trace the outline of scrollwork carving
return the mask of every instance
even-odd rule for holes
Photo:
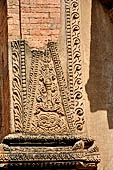
[[[60,65],[58,65],[60,73],[59,76],[55,70],[56,62],[60,64],[60,60],[57,59],[54,63],[52,56],[50,48],[50,44],[55,44],[53,43],[49,43],[47,49],[43,51],[33,51],[33,57],[35,57],[35,62],[32,63],[38,63],[36,67],[35,64],[33,64],[33,69],[31,64],[31,72],[34,70],[35,73],[31,75],[30,73],[30,88],[29,86],[30,91],[28,93],[29,97],[27,97],[26,114],[26,120],[27,124],[26,127],[26,131],[31,131],[37,133],[53,133],[51,134],[58,133],[63,133],[61,132],[68,133],[69,129],[66,117],[64,102],[63,103],[62,98],[61,91],[65,91],[67,90],[63,88],[65,87],[66,89],[65,81],[63,77],[63,73]],[[67,98],[66,93],[64,93],[65,99],[66,104],[67,102],[67,107],[69,111]],[[58,84],[58,79],[60,79],[61,84]],[[32,92],[31,89],[31,82],[32,84]],[[57,46],[53,47],[56,48],[56,47]],[[31,79],[32,76],[32,81]],[[32,105],[29,104],[31,103]]]
[[[12,62],[11,61],[12,69],[10,73],[11,87],[12,94],[11,99],[12,106],[11,110],[11,114],[14,114],[14,127],[16,132],[22,132],[22,124],[23,108],[24,106],[23,105],[24,101],[22,101],[23,92],[22,89],[22,78],[26,79],[25,74],[25,69],[20,67],[20,63],[22,62],[21,53],[22,55],[23,56],[24,54],[24,59],[25,57],[24,53],[23,55],[21,52],[21,43],[25,43],[24,42],[18,41],[13,41],[15,42],[11,42],[11,54],[12,54],[10,59]],[[22,76],[24,73],[24,77]],[[25,65],[24,61],[23,64]],[[24,47],[23,50],[25,49]]]
[[[85,122],[83,116],[84,118],[83,94],[82,75],[81,62],[80,43],[80,22],[79,5],[79,1],[77,0],[66,0],[65,6],[66,14],[66,22],[67,38],[66,36],[67,44],[67,48],[68,66],[68,84],[70,95],[70,106],[72,114],[74,114],[75,127],[78,132],[83,130],[84,122]],[[82,110],[82,116],[81,114],[77,114],[76,110],[78,110],[78,109]]]

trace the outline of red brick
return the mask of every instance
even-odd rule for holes
[[[25,35],[30,35],[30,29],[23,29],[22,27],[22,34]]]
[[[22,25],[23,27],[24,23],[26,28],[26,24],[29,24],[30,22],[30,18],[28,17],[23,17],[22,15],[22,21],[21,19]]]
[[[30,18],[30,23],[33,24],[42,23],[40,24],[45,23],[49,23],[47,24],[52,23],[60,23],[60,19],[58,18],[42,18],[44,19],[36,18]]]
[[[8,21],[8,25],[13,25],[14,23],[14,22],[13,18],[9,18]]]
[[[31,8],[29,7],[22,7],[21,9],[22,13],[30,13],[31,12]]]
[[[50,18],[56,18],[57,15],[57,18],[61,19],[60,18],[60,13],[55,12],[51,12],[50,14]]]
[[[21,0],[22,16],[21,22],[22,24],[22,30],[23,38],[25,38],[32,47],[36,47],[36,43],[38,47],[46,46],[48,39],[51,40],[58,40],[59,31],[60,27],[60,0],[38,0]],[[11,40],[17,39],[19,36],[19,16],[18,12],[19,6],[18,8],[18,3],[13,0],[8,0],[8,15],[14,17],[8,20],[9,27],[9,39]]]
[[[55,35],[59,34],[59,30],[36,30],[32,29],[31,31],[30,29],[30,35],[36,35],[41,36],[41,35],[43,36],[50,35],[48,36]]]
[[[34,0],[30,0],[30,4],[59,4],[60,2],[60,0],[44,0],[46,1],[42,0],[38,0],[40,1]]]
[[[60,14],[60,8],[55,7],[57,8],[53,7],[55,8],[51,8],[48,6],[49,7],[45,7],[39,8],[41,7],[36,8],[35,6],[35,8],[31,8],[31,12],[35,13],[44,12],[57,12],[58,13],[59,12]]]
[[[15,14],[19,14],[19,9],[17,8],[9,8],[8,10],[8,14],[12,14],[11,15]]]
[[[24,4],[27,5],[25,4],[29,5],[30,4],[30,0],[21,0],[22,5]]]

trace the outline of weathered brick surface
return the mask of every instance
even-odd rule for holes
[[[48,40],[57,41],[58,41],[59,36],[60,20],[60,0],[38,0],[40,1],[34,0],[21,0],[21,4],[22,24],[21,22],[22,28],[22,38],[28,41],[29,45],[32,47],[36,47],[38,48],[43,47],[46,45]],[[8,24],[8,31],[9,39],[10,41],[14,40],[19,39],[19,31],[20,33],[19,26],[19,5],[18,0],[8,0],[8,17],[9,15]]]
[[[8,7],[8,31],[9,41],[12,40],[19,39],[19,4],[18,0],[9,0],[7,1],[8,5],[7,3]]]
[[[8,41],[7,24],[7,9],[6,2],[5,0],[1,0],[0,3],[0,142],[2,138],[9,133],[9,87],[8,70],[8,56],[7,52],[8,46]]]

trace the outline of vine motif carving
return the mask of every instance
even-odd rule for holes
[[[57,44],[53,42],[51,42],[47,45],[49,45],[49,49],[51,52],[52,57],[55,68],[55,70],[57,74],[57,78],[59,86],[60,92],[62,98],[62,102],[64,106],[64,108],[66,115],[68,123],[69,128],[71,133],[75,133],[75,127],[73,121],[74,123],[73,119],[73,115],[70,111],[70,108],[68,102],[69,104],[69,97],[68,90],[65,89],[67,89],[65,80],[62,69],[60,60],[58,52]]]
[[[38,60],[37,77],[36,83],[33,103],[32,108],[32,114],[28,116],[29,121],[31,116],[31,121],[27,127],[33,132],[42,133],[53,133],[51,134],[58,133],[67,133],[69,132],[68,123],[67,125],[66,115],[64,109],[64,105],[61,98],[60,91],[57,81],[57,75],[54,68],[54,64],[52,59],[51,54],[49,47],[44,51],[37,51],[32,52],[35,53],[35,56]],[[36,57],[37,53],[38,55],[38,57]]]
[[[39,87],[40,87],[37,93],[36,99],[37,101],[36,105],[37,103],[35,114],[38,114],[41,110],[47,112],[55,112],[61,115],[64,115],[63,110],[61,106],[60,99],[60,95],[58,95],[58,89],[56,81],[56,75],[54,69],[52,65],[51,58],[47,56],[45,56],[45,58],[40,60],[40,64],[39,77]]]
[[[76,129],[76,125],[75,124],[77,120],[73,118],[75,117],[74,109],[71,113],[72,106],[71,104],[69,108],[69,102],[68,91],[64,77],[59,56],[57,47],[57,43],[52,42],[48,42],[47,49],[43,51],[33,51],[33,57],[35,61],[32,69],[32,64],[31,67],[31,72],[29,80],[30,79],[31,80],[29,86],[30,93],[28,92],[27,102],[26,113],[28,113],[27,118],[25,122],[27,122],[27,127],[26,131],[30,131],[32,128],[32,132],[34,131],[40,133],[62,133],[62,131],[65,133],[69,132],[75,133]],[[82,109],[80,108],[76,108],[76,112],[79,117],[82,117],[83,113]],[[78,125],[84,124],[79,121]],[[65,125],[67,124],[68,126]]]
[[[81,60],[80,45],[80,26],[79,1],[77,0],[66,0],[65,6],[66,14],[66,29],[67,39],[66,37],[67,43],[67,47],[68,65],[68,84],[70,96],[70,108],[72,113],[74,113],[74,118],[75,126],[78,132],[83,130],[84,120],[84,112],[83,99],[83,95],[82,76]]]
[[[36,52],[34,51],[32,56],[31,67],[29,75],[29,81],[27,83],[28,85],[27,98],[25,109],[25,112],[23,125],[24,129],[23,127],[23,131],[29,132],[30,123],[30,119],[32,114],[33,106],[35,95],[36,86],[38,74],[39,57],[40,53],[38,52]]]
[[[11,111],[14,115],[14,121],[15,131],[18,132],[22,132],[23,128],[22,122],[22,118],[24,113],[24,109],[26,102],[26,70],[25,65],[26,67],[25,60],[25,41],[14,41],[12,42],[11,43],[11,52],[12,54],[10,60],[12,61],[11,66],[12,64],[12,69],[10,74],[11,78],[11,92],[12,90],[11,102],[13,106],[12,105]]]
[[[26,81],[26,74],[25,53],[25,42],[18,41],[19,44],[17,50],[18,56],[15,57],[18,59],[18,76],[14,75],[20,83],[18,88],[18,92],[20,96],[21,100],[17,100],[21,106],[21,110],[17,109],[19,118],[16,117],[15,120],[21,128],[16,130],[21,132],[22,130],[26,132],[33,131],[31,132],[44,133],[44,132],[51,133],[63,133],[61,132],[68,133],[70,132],[75,133],[76,131],[76,123],[77,119],[75,117],[75,113],[72,109],[73,103],[68,104],[71,100],[72,95],[70,93],[70,99],[69,97],[68,88],[67,88],[60,61],[58,52],[57,43],[49,42],[46,50],[42,51],[36,51],[36,50],[32,52],[32,56],[31,67],[29,77],[29,82]],[[82,108],[76,108],[76,112],[77,116],[82,117],[83,113]],[[12,47],[12,55],[15,55],[14,50],[14,43],[16,46],[16,42],[12,42],[13,46]],[[15,69],[14,61],[15,62],[13,58],[12,63]],[[13,92],[15,91],[17,86],[14,86]],[[13,116],[16,116],[15,111]],[[80,125],[80,120],[79,123],[80,127],[83,122]],[[26,87],[26,86],[28,86],[28,91]],[[21,62],[21,67],[19,66]],[[15,96],[19,97],[17,94]]]

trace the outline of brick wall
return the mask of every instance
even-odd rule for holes
[[[28,41],[29,45],[32,47],[44,47],[48,40],[57,41],[59,37],[60,19],[60,0],[21,0],[21,14],[22,18],[21,22],[22,28],[22,38]],[[12,40],[20,39],[19,38],[19,32],[20,34],[19,25],[19,1],[17,0],[8,0],[8,27],[9,25],[8,33],[10,42]]]
[[[9,87],[8,70],[8,56],[7,52],[8,46],[8,42],[7,25],[7,11],[6,0],[0,0],[0,142],[2,138],[9,133]]]

